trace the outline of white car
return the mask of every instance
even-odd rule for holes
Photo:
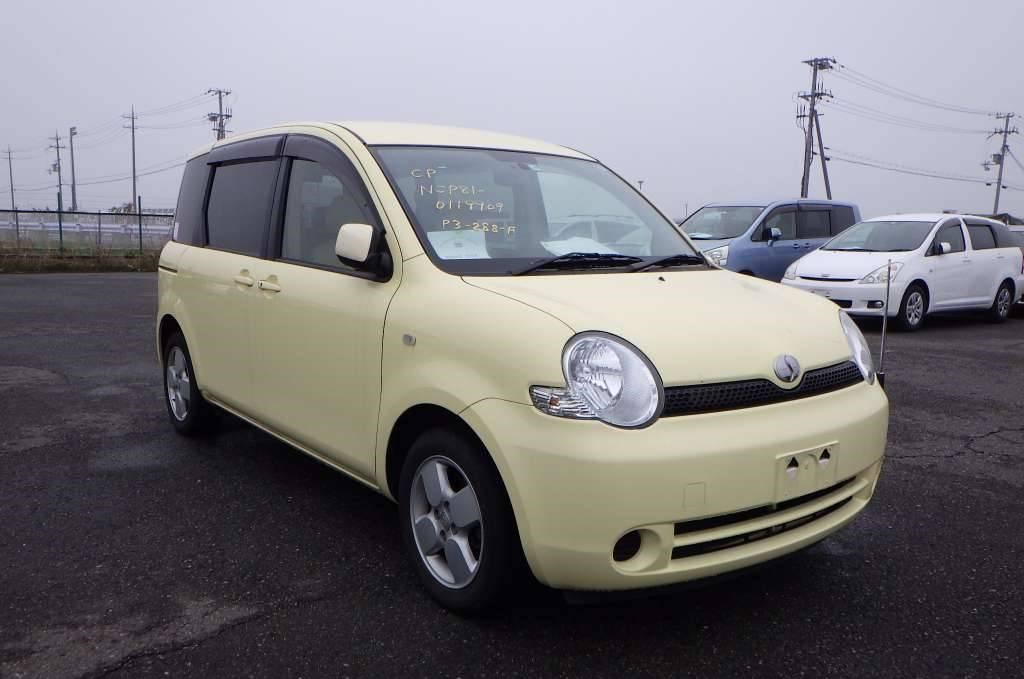
[[[1014,235],[1001,223],[981,217],[945,214],[908,214],[878,217],[858,223],[794,263],[786,270],[782,283],[829,298],[852,315],[881,316],[885,307],[886,286],[891,272],[888,312],[905,330],[916,330],[929,312],[989,308],[992,320],[1001,321],[1008,317],[1013,303],[1024,293],[1024,255]]]

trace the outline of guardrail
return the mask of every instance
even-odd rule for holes
[[[173,227],[173,215],[150,212],[136,212],[132,213],[30,210],[0,210],[0,248],[14,248],[19,251],[58,250],[62,253],[69,248],[80,254],[105,250],[158,250],[170,239]]]

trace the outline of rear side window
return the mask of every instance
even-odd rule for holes
[[[207,213],[208,243],[210,247],[256,256],[261,254],[264,235],[269,222],[278,168],[278,160],[264,160],[215,166]]]
[[[994,232],[996,243],[996,247],[1000,248],[1011,247],[1016,247],[1022,244],[1016,234],[1011,231],[1006,227],[1002,225],[990,225]]]
[[[969,225],[967,226],[970,237],[972,246],[974,250],[992,249],[996,247],[995,241],[992,230],[988,225]]]
[[[856,222],[855,218],[853,208],[848,206],[834,206],[831,210],[831,233],[835,235],[840,233]]]
[[[202,245],[204,240],[202,224],[203,206],[209,174],[209,168],[203,155],[188,161],[185,168],[179,192],[178,201],[176,206],[172,239],[177,242],[194,245]]]
[[[798,213],[797,230],[797,237],[801,239],[816,239],[829,237],[830,233],[830,227],[829,212],[826,210],[802,210]]]

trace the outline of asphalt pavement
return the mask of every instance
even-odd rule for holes
[[[152,274],[0,275],[0,677],[293,677],[342,676],[552,677],[1021,677],[1024,645],[1024,313],[999,326],[973,317],[938,318],[917,334],[890,334],[887,367],[892,414],[887,462],[874,500],[857,521],[830,539],[790,559],[731,581],[639,599],[569,605],[558,592],[526,587],[514,606],[483,617],[463,618],[440,610],[422,591],[401,552],[395,508],[389,501],[232,417],[217,437],[203,443],[182,439],[167,424],[152,334],[157,288]],[[861,324],[877,348],[879,324]]]

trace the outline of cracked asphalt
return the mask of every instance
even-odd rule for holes
[[[423,593],[401,555],[396,511],[389,502],[253,428],[228,417],[218,437],[198,444],[175,436],[166,420],[152,337],[156,277],[148,274],[0,276],[0,677],[294,676],[607,677],[611,676],[1020,677],[1024,642],[1024,313],[997,327],[971,317],[934,318],[919,334],[891,334],[887,367],[892,413],[888,459],[874,501],[855,524],[811,549],[753,574],[699,588],[634,600],[568,605],[559,594],[535,586],[524,589],[515,607],[483,617],[461,618],[439,609]],[[864,322],[865,333],[877,348],[879,325]]]

